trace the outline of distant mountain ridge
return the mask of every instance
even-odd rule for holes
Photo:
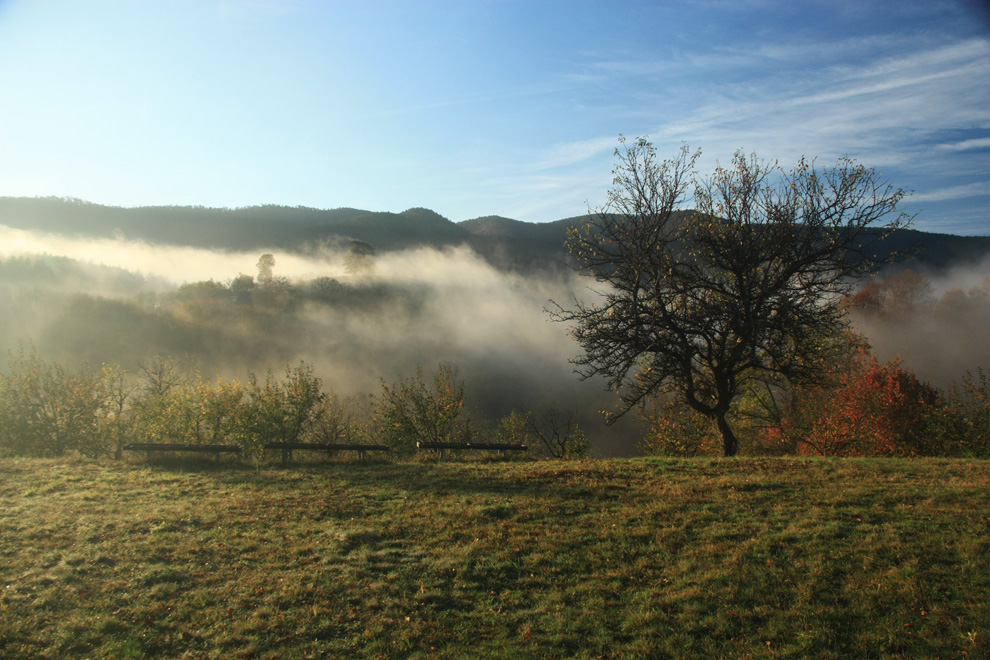
[[[487,216],[456,223],[427,208],[412,208],[400,213],[376,212],[351,208],[323,209],[269,205],[230,209],[172,206],[126,208],[105,206],[73,199],[0,197],[0,225],[75,237],[96,238],[124,238],[152,243],[225,250],[266,250],[304,251],[323,245],[346,245],[351,241],[362,241],[381,251],[420,247],[442,248],[467,245],[496,266],[505,269],[553,268],[569,261],[564,242],[568,228],[582,222],[581,216],[544,223],[531,223],[498,216]],[[884,250],[918,251],[907,261],[939,269],[956,262],[974,261],[990,255],[990,236],[965,237],[904,229],[887,241]]]

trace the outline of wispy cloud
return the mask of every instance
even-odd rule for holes
[[[542,171],[580,163],[606,155],[611,155],[617,144],[617,135],[605,137],[599,137],[583,140],[561,143],[551,147],[546,155],[534,161],[528,169],[535,171]]]
[[[803,153],[827,156],[850,154],[884,166],[904,162],[917,148],[917,141],[906,141],[904,131],[932,132],[963,126],[990,126],[990,109],[980,99],[986,92],[973,81],[990,79],[990,41],[973,38],[961,43],[938,46],[925,51],[891,56],[869,65],[845,63],[788,78],[752,70],[741,82],[694,92],[700,100],[693,110],[661,123],[653,134],[675,141],[686,140],[703,146],[708,154],[723,157],[740,147],[760,150],[787,160]],[[979,147],[982,141],[965,147]]]
[[[990,148],[990,138],[977,138],[951,143],[944,143],[936,145],[936,150],[955,152],[977,150],[986,149]]]
[[[916,193],[911,197],[911,202],[938,201],[942,201],[953,200],[984,196],[990,196],[990,182],[978,182],[938,189],[926,192]]]
[[[990,42],[980,39],[972,39],[961,43],[948,45],[907,55],[903,54],[886,58],[875,64],[863,67],[845,65],[824,71],[824,75],[816,83],[825,85],[825,90],[819,93],[804,94],[789,99],[789,105],[831,103],[858,98],[877,97],[882,101],[884,96],[897,89],[927,90],[929,94],[943,90],[937,83],[943,82],[954,89],[961,84],[971,88],[974,80],[986,79],[985,75],[990,74]]]
[[[606,99],[620,92],[630,108],[627,132],[650,136],[662,154],[671,153],[685,142],[705,150],[698,167],[704,172],[715,160],[726,161],[738,149],[753,150],[763,157],[778,158],[786,166],[802,155],[817,157],[826,163],[839,156],[850,156],[870,166],[896,174],[896,185],[923,189],[922,180],[930,189],[911,197],[911,202],[952,202],[987,194],[987,185],[962,184],[934,175],[932,164],[941,152],[941,159],[990,147],[990,138],[968,137],[952,143],[944,135],[962,128],[990,127],[990,106],[986,101],[986,86],[977,82],[990,80],[990,40],[980,37],[961,40],[932,33],[907,41],[902,35],[858,37],[835,42],[772,43],[751,48],[720,47],[698,54],[672,54],[651,59],[603,57],[587,69],[613,92]],[[607,188],[607,169],[593,172],[590,164],[610,161],[616,134],[558,144],[522,168],[532,185],[518,185],[520,206],[535,208],[537,199],[579,194],[593,205],[601,201]],[[957,160],[945,166],[956,174],[973,169],[973,164]],[[704,72],[733,71],[722,83],[714,84]],[[555,178],[567,172],[575,185]],[[591,177],[605,171],[606,177],[597,182]]]

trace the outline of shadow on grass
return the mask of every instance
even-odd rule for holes
[[[238,459],[225,458],[218,460],[201,456],[187,456],[176,454],[162,454],[147,458],[132,459],[125,459],[124,464],[136,467],[143,467],[154,472],[199,473],[216,473],[221,474],[227,472],[242,475],[246,472],[256,472],[258,467],[248,462]]]
[[[162,455],[127,461],[130,465],[156,473],[203,474],[225,486],[250,484],[257,487],[275,486],[286,481],[309,477],[340,482],[349,486],[367,489],[387,488],[436,496],[505,495],[527,495],[542,494],[566,498],[611,498],[627,488],[628,480],[615,478],[614,471],[595,467],[606,465],[597,461],[571,462],[565,461],[477,460],[437,462],[417,460],[402,462],[374,459],[362,461],[344,459],[282,463],[277,460],[225,459],[218,460],[198,456]],[[587,486],[575,482],[575,473],[586,478]]]

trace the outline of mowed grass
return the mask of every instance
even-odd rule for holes
[[[601,460],[574,462],[355,463],[252,466],[196,461],[107,463],[8,459],[0,462],[0,658],[23,658],[921,658],[990,657],[990,462],[940,460]]]

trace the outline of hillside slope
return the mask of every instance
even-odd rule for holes
[[[529,223],[497,216],[488,216],[456,223],[430,210],[414,207],[401,213],[375,212],[352,208],[322,209],[268,205],[234,209],[174,206],[127,208],[103,206],[73,199],[0,197],[0,226],[91,238],[123,237],[154,243],[224,250],[251,250],[274,249],[301,251],[321,245],[344,245],[353,240],[363,241],[382,251],[425,246],[440,248],[467,244],[499,268],[520,269],[556,267],[569,261],[565,244],[567,229],[581,222],[582,216],[544,223]],[[904,230],[883,244],[886,252],[910,253],[905,264],[941,268],[953,263],[978,261],[990,254],[990,236],[968,237]]]

